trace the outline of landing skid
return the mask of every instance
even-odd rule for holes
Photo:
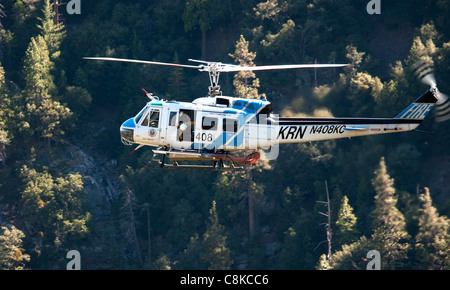
[[[156,166],[145,164],[152,169],[192,169],[197,170],[220,171],[226,171],[243,170],[246,166],[254,164],[259,158],[259,153],[253,153],[246,157],[237,157],[222,153],[217,153],[203,152],[191,150],[170,150],[166,151],[159,149],[153,150],[154,154],[151,163],[156,163]],[[211,162],[210,165],[196,164],[191,162]],[[158,154],[162,156],[161,160],[155,158]],[[187,162],[187,164],[181,164],[178,162]],[[166,163],[166,159],[171,160]]]
[[[157,164],[157,166],[153,166],[149,164],[144,162],[146,166],[152,169],[175,170],[184,170],[188,169],[191,170],[216,171],[235,171],[242,170],[245,168],[242,166],[237,166],[231,162],[227,167],[222,160],[212,161],[212,165],[187,164],[180,164],[175,161],[171,163],[165,163],[164,157],[163,155],[163,160],[153,159],[152,162]]]

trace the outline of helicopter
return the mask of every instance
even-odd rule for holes
[[[275,159],[278,155],[279,144],[307,142],[411,131],[416,129],[437,103],[442,113],[450,110],[448,97],[438,91],[435,80],[429,72],[422,78],[431,88],[393,118],[319,118],[313,117],[303,118],[281,117],[273,113],[273,105],[266,98],[258,99],[237,98],[223,95],[218,84],[220,73],[227,72],[319,68],[335,68],[347,66],[347,64],[303,64],[244,66],[208,61],[188,59],[198,65],[191,65],[107,57],[85,57],[83,59],[136,63],[190,68],[209,73],[210,84],[207,96],[197,98],[190,102],[180,102],[173,100],[163,100],[144,90],[149,100],[137,115],[125,121],[120,127],[121,140],[124,145],[138,145],[130,154],[145,146],[155,147],[152,161],[158,165],[150,168],[174,169],[241,170],[246,166],[251,166],[261,159]],[[205,166],[203,161],[212,163]],[[155,159],[159,154],[162,159]]]

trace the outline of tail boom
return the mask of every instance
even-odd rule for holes
[[[435,95],[436,91],[432,88],[424,94],[394,118],[279,118],[278,123],[279,126],[277,140],[281,143],[293,143],[317,141],[331,139],[348,138],[371,135],[410,131],[416,129],[432,109],[438,100]]]
[[[277,138],[280,143],[293,143],[308,142],[332,139],[348,138],[371,135],[408,131],[413,130],[422,122],[418,120],[409,120],[386,118],[280,118],[278,125],[279,129]]]

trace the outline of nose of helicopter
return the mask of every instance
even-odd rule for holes
[[[123,144],[128,145],[132,145],[132,144],[134,141],[134,133],[135,123],[133,118],[130,118],[122,124],[120,128],[121,140]]]

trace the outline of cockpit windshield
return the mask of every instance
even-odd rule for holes
[[[134,119],[135,123],[138,124],[147,108],[147,106],[145,107],[138,113]]]

